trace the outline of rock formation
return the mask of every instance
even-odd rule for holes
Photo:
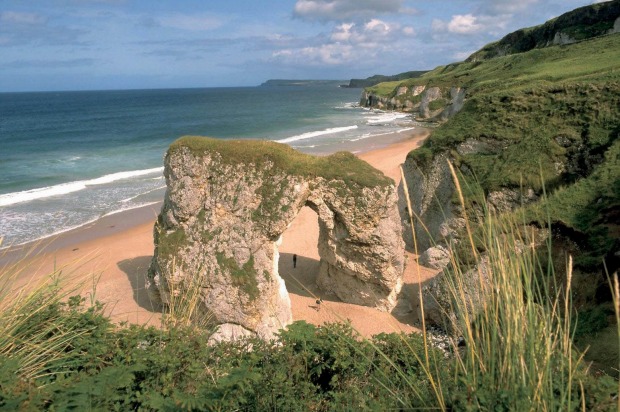
[[[434,87],[429,87],[422,84],[418,85],[407,86],[401,85],[394,89],[393,96],[379,96],[373,93],[372,89],[368,89],[363,92],[360,98],[360,106],[373,107],[383,110],[399,110],[413,113],[417,119],[431,121],[445,121],[452,117],[462,109],[466,95],[465,89],[461,87],[450,87],[446,88]]]
[[[220,327],[221,339],[244,335],[243,329],[267,338],[292,321],[290,302],[284,282],[278,273],[278,246],[282,235],[303,206],[309,206],[317,213],[320,227],[318,250],[321,260],[317,283],[324,291],[334,293],[344,301],[391,311],[402,284],[404,252],[396,193],[393,181],[351,154],[343,152],[326,157],[315,157],[299,153],[287,146],[267,141],[227,141],[187,136],[172,144],[164,160],[167,190],[163,207],[154,229],[155,251],[149,274],[151,295],[167,305],[173,293],[183,293],[183,286],[192,280],[199,279],[201,307],[212,314]]]
[[[408,158],[403,165],[404,176],[408,187],[414,219],[414,227],[417,244],[415,246],[402,181],[399,187],[399,206],[403,227],[403,236],[408,247],[412,249],[416,246],[419,253],[449,237],[454,231],[453,225],[460,227],[462,218],[454,216],[452,199],[455,188],[449,168],[447,155],[436,156],[430,165],[421,167],[413,160]]]

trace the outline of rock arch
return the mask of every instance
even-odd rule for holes
[[[149,291],[154,299],[169,303],[171,294],[198,279],[200,300],[203,308],[213,314],[218,323],[225,325],[225,335],[254,333],[267,338],[292,321],[289,296],[278,270],[278,248],[283,234],[303,206],[310,206],[318,214],[320,270],[316,282],[322,290],[335,293],[342,301],[392,310],[401,287],[404,264],[404,250],[394,181],[346,151],[325,157],[316,157],[299,153],[285,145],[263,141],[226,141],[197,137],[184,137],[172,144],[165,158],[166,194],[164,204],[154,228],[155,250],[149,273]]]

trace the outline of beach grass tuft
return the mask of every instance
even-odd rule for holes
[[[69,364],[76,361],[80,354],[75,351],[75,343],[81,336],[90,332],[91,327],[82,315],[88,313],[101,312],[103,307],[94,304],[92,297],[85,308],[86,298],[80,295],[91,285],[96,285],[97,277],[90,273],[82,274],[85,263],[89,261],[88,257],[55,269],[51,272],[41,276],[35,275],[28,277],[24,276],[26,259],[34,257],[27,254],[24,258],[0,268],[0,358],[17,364],[19,379],[31,380],[57,374],[62,374]]]

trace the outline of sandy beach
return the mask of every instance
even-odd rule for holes
[[[115,321],[159,326],[161,319],[161,309],[150,302],[144,287],[146,274],[153,252],[153,224],[162,204],[158,204],[108,216],[86,226],[62,234],[34,245],[27,245],[6,250],[0,257],[0,267],[17,262],[24,268],[21,274],[23,279],[47,275],[60,267],[64,273],[78,272],[88,274],[96,285],[96,299],[105,304],[107,313]],[[303,320],[318,325],[329,322],[350,320],[354,328],[366,337],[382,332],[415,331],[417,322],[417,284],[433,276],[435,272],[418,266],[415,261],[415,256],[407,251],[407,266],[404,277],[404,298],[393,313],[384,313],[372,308],[344,303],[334,296],[321,294],[314,281],[319,265],[319,259],[317,247],[318,229],[317,215],[309,208],[305,206],[284,235],[280,251],[279,272],[286,282],[291,300],[294,320]],[[360,153],[357,155],[399,183],[400,179],[399,165],[404,161],[407,153],[418,147],[429,134],[425,131],[412,131],[409,135],[403,134],[401,140],[386,147]],[[324,301],[319,311],[314,301],[320,296]],[[293,269],[292,254],[298,254],[297,267]]]

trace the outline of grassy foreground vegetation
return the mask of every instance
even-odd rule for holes
[[[210,329],[198,328],[183,320],[182,308],[176,308],[175,320],[161,328],[113,324],[103,314],[103,308],[78,296],[70,298],[53,284],[45,283],[20,301],[13,299],[24,292],[10,287],[12,281],[6,268],[0,271],[0,278],[7,280],[0,319],[0,409],[11,410],[316,410],[482,410],[505,411],[547,410],[613,411],[618,409],[618,382],[607,375],[591,374],[572,338],[579,324],[571,305],[571,282],[553,285],[553,265],[543,264],[545,252],[528,247],[532,243],[520,222],[500,220],[488,212],[481,238],[470,243],[484,242],[490,268],[476,296],[464,292],[462,281],[466,267],[454,253],[446,276],[451,305],[445,307],[450,329],[464,338],[464,348],[454,342],[448,354],[432,347],[423,335],[383,334],[364,340],[345,324],[329,324],[319,328],[299,320],[281,333],[275,342],[249,339],[231,343],[209,344]],[[484,302],[476,313],[471,310],[473,300]],[[618,285],[615,281],[615,312],[618,317]],[[185,316],[191,316],[191,302],[184,303],[190,306]]]

